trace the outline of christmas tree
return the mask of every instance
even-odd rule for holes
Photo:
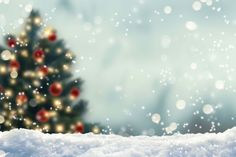
[[[0,46],[1,57],[0,62],[0,90],[1,94],[0,109],[0,130],[3,131],[15,128],[22,128],[33,129],[51,133],[58,132],[77,132],[84,133],[92,131],[96,133],[100,131],[97,125],[85,122],[83,117],[86,110],[87,102],[81,99],[80,96],[82,80],[79,78],[74,78],[72,74],[73,72],[72,67],[75,57],[71,51],[66,47],[63,41],[58,39],[55,29],[49,27],[45,27],[38,11],[32,11],[26,20],[24,29],[19,36],[7,35],[5,39],[7,48]],[[41,27],[45,28],[41,32]]]

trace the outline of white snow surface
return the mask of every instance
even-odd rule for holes
[[[105,135],[83,134],[43,134],[41,132],[23,129],[16,129],[9,131],[0,133],[0,157],[173,157],[222,157],[232,157],[236,156],[236,128],[233,128],[222,133],[190,134],[183,135],[161,136],[163,137],[154,136],[150,137],[144,136],[128,137],[124,137],[116,135]]]

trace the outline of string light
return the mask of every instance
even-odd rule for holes
[[[57,54],[61,54],[62,53],[62,49],[61,48],[57,48],[56,51]]]
[[[72,110],[70,106],[67,106],[65,110],[67,113],[70,113]]]
[[[69,66],[65,64],[63,66],[63,70],[66,71],[70,70],[69,69]]]
[[[2,65],[0,65],[0,72],[1,74],[5,74],[7,71],[6,66]]]
[[[15,85],[16,83],[16,79],[10,79],[10,83],[11,85]]]
[[[24,121],[25,125],[29,126],[32,125],[32,121],[28,118],[25,118]]]
[[[40,17],[35,17],[34,20],[34,24],[39,25],[40,25],[42,20],[41,19]]]
[[[29,25],[26,25],[26,30],[29,31],[33,28]]]
[[[64,125],[60,124],[57,124],[56,127],[56,131],[59,132],[59,133],[64,131]]]
[[[65,55],[67,58],[72,59],[73,57],[72,53],[71,52],[67,52]]]
[[[36,80],[34,80],[33,83],[34,86],[39,87],[40,85],[40,81]]]
[[[95,126],[92,128],[92,132],[95,134],[99,134],[100,132],[100,131],[99,127]]]
[[[46,125],[43,125],[43,130],[47,132],[50,130],[50,126],[48,124],[44,124]]]
[[[43,36],[46,37],[47,37],[53,33],[54,31],[55,30],[51,27],[47,27],[47,29],[46,27],[43,33]]]
[[[6,89],[5,91],[5,95],[8,97],[11,97],[13,94],[11,90],[10,89]]]
[[[28,51],[27,50],[23,50],[22,49],[21,54],[23,57],[28,57],[29,55],[28,56]]]
[[[55,99],[53,102],[54,107],[56,107],[58,109],[62,109],[62,103],[59,99]]]

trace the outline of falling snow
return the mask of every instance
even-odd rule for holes
[[[74,1],[69,2],[76,8],[70,12],[62,5],[50,1],[48,5],[27,1],[17,2],[11,11],[17,11],[13,17],[2,10],[0,14],[0,30],[2,35],[14,31],[24,23],[24,18],[32,9],[36,7],[42,10],[45,21],[53,23],[62,32],[61,36],[68,38],[79,56],[77,61],[73,61],[74,65],[81,64],[75,70],[76,75],[84,75],[89,101],[91,107],[90,118],[106,124],[112,132],[128,135],[138,134],[153,135],[171,134],[178,132],[211,132],[228,129],[224,124],[228,122],[230,127],[235,126],[234,107],[236,88],[235,83],[235,42],[236,34],[234,30],[236,23],[233,4],[217,0],[203,0],[183,1],[176,3],[140,0],[136,2],[129,1],[125,6],[117,1],[104,8],[99,2],[92,3],[88,1],[81,3]],[[2,60],[7,61],[12,58],[12,52],[2,51],[0,56]],[[9,0],[0,0],[1,7],[12,5],[17,1]],[[11,72],[11,77],[16,78],[19,73]],[[9,69],[0,66],[0,72],[4,72]],[[28,103],[34,107],[35,103],[33,100]],[[0,97],[7,97],[9,92]],[[0,117],[0,123],[5,120]],[[62,25],[66,17],[66,24]],[[69,31],[64,31],[66,27]]]

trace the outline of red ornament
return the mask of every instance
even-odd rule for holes
[[[26,97],[25,93],[19,93],[16,97],[16,101],[17,105],[21,105],[26,103],[28,100],[27,95]]]
[[[8,39],[7,41],[7,45],[12,48],[15,47],[16,43],[16,40],[11,38],[12,39]]]
[[[47,110],[43,109],[39,110],[36,114],[36,118],[39,122],[44,123],[48,121],[50,117],[49,112]]]
[[[9,65],[11,70],[18,70],[20,67],[20,63],[16,60],[12,60],[11,62],[10,60],[10,65]]]
[[[60,96],[62,92],[62,86],[59,82],[55,82],[49,86],[49,91],[51,95],[56,96]]]
[[[52,33],[48,36],[48,40],[52,42],[56,40],[57,38],[56,32],[55,34],[54,32]]]
[[[40,74],[40,76],[46,76],[47,75],[49,71],[48,72],[48,68],[45,64],[44,66],[40,66],[38,70]]]
[[[84,131],[84,127],[83,123],[79,122],[75,125],[74,129],[75,131],[75,132],[79,133],[83,133]]]
[[[80,93],[80,90],[79,89],[74,87],[74,88],[71,89],[70,94],[71,98],[74,99],[78,97],[79,97]]]
[[[43,50],[39,49],[34,51],[33,56],[34,60],[38,62],[42,62],[45,56],[45,54]]]

